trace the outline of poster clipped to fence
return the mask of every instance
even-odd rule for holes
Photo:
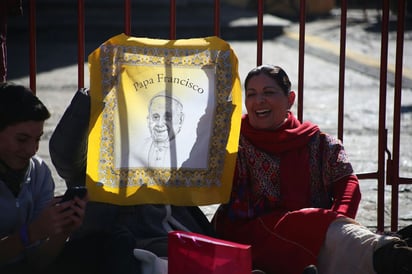
[[[242,107],[237,58],[228,43],[217,37],[170,40],[131,37],[124,34],[120,34],[111,38],[89,55],[91,109],[87,161],[87,184],[90,200],[122,205],[149,204],[202,205],[226,202],[229,198],[237,151]]]

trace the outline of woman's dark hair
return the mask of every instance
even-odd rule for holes
[[[279,66],[267,65],[261,65],[251,70],[248,74],[245,79],[244,84],[245,89],[247,89],[247,86],[250,79],[255,76],[262,74],[262,73],[275,80],[276,82],[281,88],[287,96],[291,90],[291,83],[288,76],[284,70],[280,67]]]
[[[50,113],[43,103],[33,93],[29,88],[10,82],[0,83],[0,131],[11,125],[27,121],[44,121],[50,117]]]

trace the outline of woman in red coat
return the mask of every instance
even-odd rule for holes
[[[320,131],[317,125],[307,122],[301,123],[290,111],[295,99],[288,76],[281,67],[264,65],[256,68],[249,72],[245,80],[245,102],[247,113],[242,119],[238,156],[231,197],[228,204],[221,205],[213,219],[218,233],[222,238],[251,245],[254,266],[269,273],[294,274],[301,274],[306,266],[312,264],[317,265],[319,272],[327,274],[334,273],[412,273],[412,249],[403,241],[396,237],[376,235],[354,221],[361,197],[357,178],[348,160],[342,142]],[[387,258],[384,263],[376,253],[392,252],[401,254],[402,259],[391,261]],[[400,268],[409,268],[408,272],[400,272]],[[379,252],[374,251],[383,246]]]

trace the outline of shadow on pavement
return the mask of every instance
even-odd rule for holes
[[[37,40],[36,44],[37,74],[57,68],[77,64],[77,41],[78,37],[77,22],[77,6],[75,2],[66,0],[55,1],[39,0],[36,7],[36,22]],[[102,43],[111,37],[124,32],[124,7],[122,2],[106,0],[99,2],[85,4],[85,54],[87,63],[87,56]],[[169,39],[170,28],[169,17],[170,19],[169,1],[153,0],[132,6],[131,15],[132,24],[131,28],[132,36],[165,39]],[[176,6],[176,39],[211,36],[215,35],[214,26],[214,10],[213,1],[197,0]],[[8,33],[8,58],[9,64],[8,79],[20,78],[29,75],[29,27],[28,8],[24,7],[25,13],[22,17],[9,18]],[[220,13],[220,37],[225,40],[256,40],[257,34],[256,28],[257,22],[256,13],[253,11],[221,4]],[[286,21],[279,23],[275,22],[265,25],[263,35],[264,39],[271,39],[281,35]]]

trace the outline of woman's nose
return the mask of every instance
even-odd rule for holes
[[[257,94],[256,99],[256,101],[260,103],[265,101],[266,100],[264,94]]]

